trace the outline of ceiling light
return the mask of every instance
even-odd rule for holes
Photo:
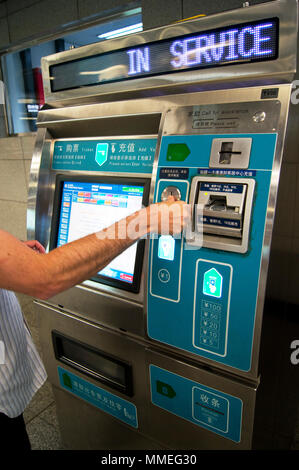
[[[128,26],[114,30],[98,35],[99,40],[100,39],[110,39],[118,37],[125,35],[131,34],[142,31],[143,29],[143,22],[139,23]]]

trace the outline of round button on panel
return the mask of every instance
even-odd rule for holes
[[[257,123],[264,122],[266,118],[266,113],[263,111],[259,111],[254,114],[252,120],[253,118],[253,121]]]
[[[167,200],[169,196],[173,196],[175,199],[176,200],[180,200],[181,198],[181,193],[179,189],[177,187],[173,186],[167,186],[163,191],[161,195],[161,201],[163,202],[167,201]]]

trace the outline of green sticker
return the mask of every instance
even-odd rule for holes
[[[174,398],[176,395],[176,393],[172,387],[168,384],[157,380],[156,384],[156,388],[158,393],[169,398]]]
[[[181,162],[186,160],[190,153],[190,151],[188,147],[185,143],[173,143],[175,144],[170,144],[168,145],[167,154],[167,161],[177,161]]]

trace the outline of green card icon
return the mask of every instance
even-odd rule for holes
[[[222,290],[223,278],[219,272],[214,268],[210,269],[204,273],[203,282],[203,294],[214,297],[219,298],[221,298],[222,294]]]
[[[169,384],[161,382],[162,381],[157,380],[156,382],[157,392],[160,394],[169,398],[173,398],[176,396],[176,392],[174,390]]]
[[[64,373],[62,376],[64,385],[69,388],[72,389],[72,383],[71,379],[68,374]]]
[[[167,154],[167,161],[180,162],[184,161],[189,156],[190,152],[190,151],[188,147],[185,143],[174,143],[168,145]]]

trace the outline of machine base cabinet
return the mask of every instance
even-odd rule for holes
[[[139,433],[122,424],[117,420],[113,419],[109,414],[100,411],[96,409],[91,405],[57,387],[53,387],[53,391],[56,403],[57,412],[62,441],[65,449],[72,450],[127,450],[131,449],[138,450],[158,450],[163,448],[156,443],[151,441],[147,438]]]
[[[154,436],[167,447],[174,449],[250,449],[253,424],[255,399],[256,392],[253,388],[222,376],[214,372],[205,370],[200,367],[191,365],[162,354],[148,350],[146,359],[148,368],[148,378],[150,382],[147,388],[150,393],[149,402],[150,426],[150,435]]]
[[[40,330],[43,356],[55,397],[63,444],[68,449],[250,449],[254,415],[255,393],[254,388],[223,376],[149,349],[147,343],[130,339],[126,336],[38,303],[37,307],[42,321]],[[125,362],[117,358],[126,357]]]

